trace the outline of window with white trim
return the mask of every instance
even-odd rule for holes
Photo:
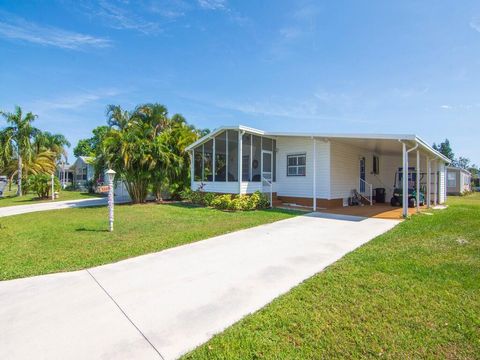
[[[306,174],[306,155],[305,153],[303,154],[299,154],[287,155],[287,176],[305,176]]]
[[[450,187],[456,187],[456,173],[452,172],[447,172],[447,186]]]

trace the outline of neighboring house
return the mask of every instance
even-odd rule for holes
[[[72,172],[73,176],[73,183],[74,187],[81,189],[86,189],[88,182],[94,179],[95,170],[93,165],[94,157],[79,156],[76,160],[70,167],[70,171]]]
[[[79,156],[73,164],[69,166],[69,170],[72,174],[74,187],[83,190],[87,190],[87,184],[89,181],[93,181],[97,192],[105,193],[108,192],[108,186],[105,191],[105,185],[109,185],[105,182],[106,177],[104,172],[100,174],[99,178],[95,180],[94,157]],[[114,193],[116,197],[123,199],[130,199],[125,183],[118,178],[117,176],[114,183]]]
[[[453,167],[449,166],[447,169],[447,194],[452,195],[461,195],[472,190],[471,185],[472,176],[470,172],[466,170],[461,168]]]
[[[71,165],[67,163],[59,163],[57,166],[57,176],[63,188],[67,187],[69,185],[73,184],[74,176],[73,170],[72,169],[72,165]]]
[[[354,190],[361,194],[364,199],[373,202],[373,189],[378,188],[385,189],[387,203],[393,194],[394,188],[399,186],[397,179],[411,188],[416,181],[418,175],[420,186],[426,190],[429,204],[443,203],[446,199],[446,165],[451,161],[415,135],[364,135],[268,132],[243,126],[224,126],[203,137],[188,147],[193,160],[191,166],[191,188],[195,190],[201,187],[207,192],[241,194],[253,193],[257,190],[272,194],[272,200],[278,199],[284,202],[307,206],[317,209],[347,206]],[[407,174],[404,182],[399,173]],[[405,216],[408,210],[405,205],[403,211]]]

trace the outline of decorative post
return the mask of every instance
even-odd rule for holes
[[[54,173],[52,173],[51,176],[51,196],[52,202],[55,198],[54,191]]]
[[[114,190],[113,183],[116,172],[114,170],[110,169],[106,172],[107,178],[108,176],[109,188],[108,198],[109,216],[109,231],[111,232],[113,231],[114,213]]]

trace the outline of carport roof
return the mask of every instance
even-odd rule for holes
[[[434,149],[418,136],[413,134],[343,134],[325,133],[285,132],[273,132],[265,131],[241,125],[235,126],[223,126],[216,129],[210,133],[204,136],[192,144],[188,146],[186,150],[190,150],[199,145],[205,142],[219,133],[226,130],[239,130],[258,135],[272,137],[303,137],[325,139],[336,139],[344,142],[353,143],[357,146],[369,149],[376,152],[388,154],[391,153],[398,153],[400,148],[394,148],[397,142],[408,142],[411,146],[417,144],[425,151],[439,158],[447,163],[452,161]]]

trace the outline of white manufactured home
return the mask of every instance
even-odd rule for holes
[[[416,206],[421,205],[420,193],[424,194],[426,205],[446,202],[446,166],[449,160],[415,135],[367,135],[270,132],[243,126],[223,126],[198,140],[186,149],[191,152],[191,189],[195,190],[200,188],[207,192],[241,194],[247,194],[259,191],[271,194],[273,200],[310,207],[314,210],[348,206],[354,197],[359,197],[370,205],[376,202],[389,202],[395,191],[400,188],[419,189]],[[409,192],[405,191],[401,196],[403,200],[403,215],[408,215]]]

